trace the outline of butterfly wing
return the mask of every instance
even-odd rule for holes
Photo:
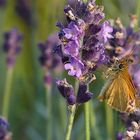
[[[118,74],[113,78],[109,78],[107,82],[101,91],[100,95],[99,96],[100,101],[106,100],[109,105],[113,108],[120,111],[121,112],[133,112],[135,109],[135,92],[136,94],[135,88],[133,84],[132,80],[129,74],[127,69],[125,70],[124,70]]]
[[[139,92],[136,96],[136,106],[139,111],[140,109],[140,96]]]

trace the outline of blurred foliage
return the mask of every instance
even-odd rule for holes
[[[4,32],[10,29],[15,27],[19,29],[22,33],[24,37],[22,44],[22,50],[21,54],[17,58],[16,65],[14,69],[14,77],[12,85],[12,98],[10,104],[10,118],[11,130],[13,133],[13,140],[45,140],[46,134],[46,111],[47,111],[45,98],[46,98],[44,85],[43,82],[43,72],[38,62],[38,55],[39,55],[37,46],[38,42],[46,40],[47,36],[57,30],[55,25],[58,20],[63,20],[63,9],[65,1],[63,0],[6,0],[5,4],[0,6],[0,20],[1,18],[0,27],[0,90],[1,90],[0,99],[2,99],[3,95],[4,88],[6,75],[6,71],[5,56],[2,49],[3,41],[3,36]],[[90,88],[95,93],[96,93],[91,103],[92,117],[93,117],[92,124],[94,130],[92,130],[92,139],[98,138],[98,140],[107,140],[106,120],[107,120],[109,114],[106,114],[104,104],[99,103],[96,98],[103,84],[103,80],[100,72],[97,72],[97,79]],[[140,0],[97,0],[97,3],[103,4],[105,8],[106,17],[116,19],[114,18],[120,17],[125,24],[127,25],[129,19],[128,16],[130,13],[140,15]],[[66,110],[63,99],[59,95],[54,83],[53,88],[52,99],[53,109],[52,107],[53,122],[53,139],[58,140],[62,140],[64,136],[64,127],[66,124]],[[83,120],[82,106],[78,109],[72,134],[73,136],[73,140],[83,140],[84,136],[84,127]],[[26,16],[23,16],[17,12],[17,2],[19,5],[23,3],[20,1],[25,1],[27,6],[26,11],[22,5],[22,6],[24,15],[26,12]],[[117,117],[113,121],[116,126],[117,122]],[[2,106],[2,100],[0,102]],[[116,112],[113,113],[116,115]],[[71,78],[69,78],[72,82]]]

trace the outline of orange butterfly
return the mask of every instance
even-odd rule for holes
[[[135,111],[137,107],[137,100],[136,93],[136,89],[134,85],[131,77],[128,70],[128,67],[132,59],[130,59],[131,55],[132,54],[127,54],[126,56],[121,59],[116,59],[113,65],[109,68],[107,72],[108,74],[108,79],[106,83],[102,89],[100,94],[99,96],[99,100],[101,101],[106,100],[109,105],[113,108],[121,112],[124,112],[131,113]]]

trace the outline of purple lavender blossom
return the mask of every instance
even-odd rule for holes
[[[68,64],[67,62],[64,66],[65,69],[70,71],[67,73],[72,76],[75,76],[79,78],[82,74],[82,69],[83,71],[84,65],[83,64],[80,60],[73,57],[71,57]]]
[[[80,45],[79,41],[80,41],[79,37],[80,39],[80,35],[82,35],[82,30],[77,26],[75,22],[71,21],[68,25],[68,27],[67,28],[63,28],[62,25],[58,25],[61,29],[61,30],[59,34],[59,36],[64,46],[64,53],[68,55],[77,56],[79,52]]]
[[[110,34],[113,32],[113,28],[111,27],[109,22],[107,21],[106,21],[102,24],[100,32],[98,34],[98,39],[99,39],[105,43],[107,42],[107,40],[112,38],[114,37]]]
[[[135,133],[134,140],[140,140],[140,131],[138,131],[136,135]]]
[[[45,43],[39,43],[39,45],[38,46],[41,52],[41,54],[39,58],[39,61],[42,66],[46,69],[46,71],[51,70],[60,69],[58,68],[62,69],[61,60],[60,55],[62,55],[60,51],[62,50],[58,48],[56,51],[56,47],[58,46],[59,42],[57,35],[58,34],[53,34],[51,35],[50,35]]]
[[[70,55],[74,57],[78,56],[79,53],[79,49],[80,45],[78,41],[77,40],[75,41],[70,41],[69,44],[68,42],[64,48],[64,53],[68,55]]]
[[[120,113],[120,117],[121,119],[124,123],[126,127],[126,132],[122,133],[123,139],[130,139],[139,140],[140,136],[139,138],[140,134],[140,123],[139,125],[140,117],[140,111],[138,110],[133,113],[131,114],[124,113]]]
[[[118,132],[116,138],[116,140],[123,140],[123,134],[120,132]]]
[[[8,132],[9,125],[7,121],[3,118],[0,118],[0,140],[4,140],[4,139],[6,136]]]
[[[31,21],[31,6],[29,1],[27,0],[16,0],[16,11],[19,16],[26,22],[29,24]]]
[[[0,0],[0,7],[4,6],[6,4],[6,0]]]
[[[118,22],[116,27],[114,24],[112,35],[115,38],[110,38],[109,40],[109,44],[106,45],[106,49],[108,52],[108,54],[110,57],[111,60],[114,56],[117,57],[121,57],[128,51],[133,50],[133,54],[134,60],[135,62],[138,57],[138,55],[140,48],[139,50],[140,42],[139,44],[140,38],[140,32],[135,30],[135,29],[130,26],[129,25],[126,29],[122,24],[121,21],[117,19],[116,22]]]
[[[134,83],[136,86],[136,88],[140,90],[140,67],[138,68],[133,68],[133,71],[131,71],[133,77]],[[132,67],[134,67],[133,65]],[[140,92],[140,91],[139,90],[139,92]]]
[[[82,31],[78,26],[77,24],[76,26],[76,23],[72,21],[68,24],[68,27],[67,28],[63,28],[62,30],[64,33],[64,37],[65,35],[66,39],[70,39],[74,40],[78,38],[82,33]]]
[[[63,52],[63,56],[65,56],[69,57],[69,62],[65,63],[64,64],[65,69],[70,71],[68,73],[69,75],[79,77],[87,75],[87,73],[95,71],[95,68],[99,67],[98,66],[98,65],[106,63],[107,60],[104,46],[108,39],[112,38],[111,34],[113,30],[110,25],[108,21],[105,21],[102,25],[100,22],[104,17],[103,11],[103,7],[95,4],[95,1],[90,1],[86,3],[79,1],[78,0],[75,6],[76,8],[68,6],[65,7],[64,11],[68,19],[68,23],[65,27],[60,23],[56,25],[60,28],[59,37],[60,41],[61,39],[61,45]]]
[[[4,42],[3,48],[4,50],[7,54],[7,64],[8,68],[13,67],[13,66],[15,62],[16,57],[19,53],[21,49],[20,42],[22,39],[22,35],[18,33],[17,29],[13,29],[10,31],[5,33],[4,38],[5,39]]]
[[[50,85],[52,82],[52,78],[51,74],[47,73],[46,74],[44,77],[44,81],[45,85]]]

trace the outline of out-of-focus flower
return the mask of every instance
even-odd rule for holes
[[[131,125],[129,129],[129,130],[126,131],[124,137],[124,139],[128,139],[139,140],[140,138],[140,124],[134,121],[132,121]]]
[[[44,82],[46,85],[50,85],[52,82],[52,78],[51,74],[47,73],[44,75]]]
[[[21,49],[20,43],[22,39],[22,35],[16,30],[18,29],[13,29],[10,31],[5,33],[4,36],[4,40],[5,38],[3,48],[5,52],[7,55],[7,64],[8,68],[14,67],[13,66],[15,62],[16,57],[19,53]]]
[[[140,140],[140,131],[138,131],[137,134],[134,135],[134,140]]]
[[[8,123],[4,118],[0,117],[0,140],[11,140],[11,133],[9,131],[9,124]]]
[[[133,50],[133,55],[135,59],[137,59],[139,51],[140,51],[140,33],[139,29],[137,32],[134,28],[134,27],[129,26],[126,28],[123,26],[120,19],[117,19],[116,21],[116,25],[114,25],[112,35],[114,38],[109,39],[109,44],[106,45],[106,49],[108,52],[108,56],[109,54],[110,58],[117,57],[121,57],[128,51]],[[131,21],[130,24],[131,26]]]
[[[110,39],[114,37],[110,34],[113,32],[113,28],[111,27],[109,22],[107,21],[106,21],[100,26],[102,26],[100,32],[98,34],[98,38],[102,41],[106,43],[108,39]]]
[[[26,0],[16,0],[16,11],[19,16],[26,22],[29,24],[31,21],[31,6],[30,1]]]
[[[55,52],[56,51],[55,49],[56,47],[59,43],[59,41],[56,34],[51,34],[53,35],[50,35],[45,43],[39,43],[38,47],[39,47],[41,54],[39,58],[39,61],[42,66],[47,70],[45,71],[49,71],[53,70],[61,65],[61,59],[58,53],[57,55]]]
[[[53,76],[52,78],[52,72],[58,73],[63,70],[62,60],[61,59],[63,58],[59,57],[63,55],[61,48],[61,46],[58,46],[59,42],[59,40],[57,35],[56,33],[51,35],[50,35],[45,43],[39,43],[39,45],[38,46],[41,53],[41,55],[39,57],[39,61],[41,65],[44,69],[45,73],[44,78],[44,82],[47,86],[48,85],[52,83]]]
[[[123,134],[120,132],[118,132],[116,138],[116,140],[123,140]]]
[[[125,124],[126,128],[126,130],[122,136],[123,136],[123,140],[128,139],[128,140],[131,139],[135,140],[139,140],[140,136],[140,122],[139,124],[140,120],[140,111],[138,110],[132,114],[122,113],[120,113],[120,116],[122,120]]]
[[[6,0],[0,0],[0,7],[4,6],[6,4]]]
[[[58,80],[56,83],[59,90],[61,94],[66,100],[68,104],[69,105],[80,104],[84,103],[88,101],[92,98],[93,94],[87,90],[87,85],[85,83],[81,83],[79,84],[79,88],[78,92],[77,97],[76,97],[73,86],[67,83],[66,79],[62,80]]]
[[[3,140],[6,135],[8,131],[8,124],[6,120],[2,118],[0,118],[0,139]]]
[[[133,114],[121,113],[120,112],[120,117],[121,119],[125,124],[128,129],[130,127],[132,122],[134,121],[138,123],[140,120],[140,112],[138,111],[134,112]]]

